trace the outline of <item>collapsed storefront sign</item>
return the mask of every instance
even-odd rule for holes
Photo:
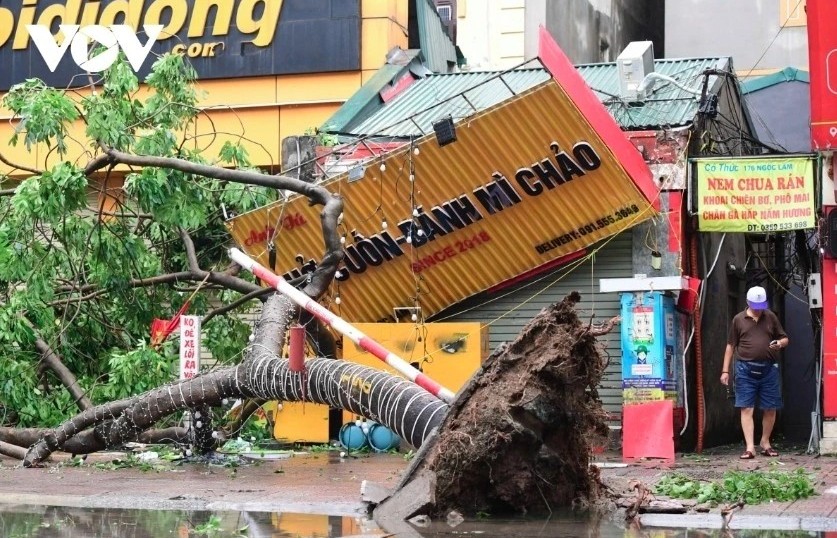
[[[579,107],[577,93],[589,90],[565,58],[573,83],[551,80],[456,124],[456,141],[441,147],[433,135],[425,136],[365,167],[360,179],[349,181],[347,174],[325,184],[344,198],[345,257],[331,292],[342,300],[333,306],[344,318],[359,322],[392,319],[393,307],[417,306],[428,316],[490,287],[586,247],[654,215],[653,180],[647,167],[595,97]],[[313,271],[323,245],[317,207],[309,207],[307,199],[296,197],[236,217],[227,224],[235,241],[251,256],[269,266],[269,250],[275,247],[275,270],[289,279]],[[616,128],[604,137],[585,112],[596,105]]]

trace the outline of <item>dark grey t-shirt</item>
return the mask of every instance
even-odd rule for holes
[[[779,350],[771,350],[768,344],[772,341],[787,337],[776,314],[769,310],[763,310],[757,321],[749,315],[746,309],[733,317],[728,337],[728,343],[734,347],[738,357],[744,360],[770,360],[777,363],[779,356]]]

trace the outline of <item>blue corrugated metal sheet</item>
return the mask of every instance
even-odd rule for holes
[[[773,74],[754,78],[744,81],[741,85],[743,94],[747,94],[756,91],[782,83],[787,82],[792,82],[797,81],[803,83],[809,83],[809,76],[808,72],[791,67],[786,68]]]
[[[415,137],[432,132],[432,123],[450,114],[456,121],[485,109],[548,80],[549,74],[541,67],[499,72],[467,72],[430,75],[418,81],[371,116],[349,125],[348,132],[357,135],[372,135],[388,137]],[[698,97],[668,82],[657,82],[652,93],[640,107],[619,98],[619,81],[615,63],[577,65],[579,71],[622,127],[627,130],[651,129],[659,127],[686,125],[694,119],[698,109]],[[693,59],[665,59],[655,61],[655,71],[671,77],[687,88],[700,88],[703,80],[702,73],[707,69],[729,70],[729,58],[697,58]],[[720,85],[719,77],[711,76],[709,82],[709,92],[716,91]]]
[[[409,70],[409,66],[386,63],[328,119],[320,130],[325,131],[344,131],[347,124],[351,123],[355,117],[363,115],[365,111],[373,111],[379,106],[380,98],[379,94],[386,86]]]

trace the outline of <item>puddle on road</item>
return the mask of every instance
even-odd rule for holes
[[[200,537],[223,538],[235,537],[260,538],[371,538],[389,536],[372,522],[361,518],[312,514],[249,512],[173,511],[100,509],[42,506],[0,505],[0,535],[4,538],[79,538],[83,537],[116,538]],[[743,538],[770,537],[781,538],[826,537],[825,533],[796,531],[738,530],[725,534],[718,530],[670,529],[647,528],[639,532],[626,530],[613,522],[594,522],[576,515],[567,515],[547,521],[517,520],[491,520],[466,521],[453,528],[440,522],[417,530],[415,534],[397,534],[405,538],[456,538],[472,536],[477,538],[592,537],[648,538],[705,537]]]

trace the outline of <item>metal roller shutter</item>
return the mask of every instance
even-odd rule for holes
[[[561,300],[572,291],[578,291],[583,298],[579,306],[579,316],[583,319],[593,318],[594,322],[600,323],[620,314],[619,293],[598,293],[600,278],[622,278],[632,276],[632,233],[628,230],[606,242],[598,253],[569,272],[565,269],[560,269],[523,281],[486,298],[481,298],[485,304],[450,317],[445,316],[445,321],[476,321],[489,325],[490,348],[492,352],[500,343],[513,340],[524,326],[543,308]],[[602,385],[599,392],[604,408],[616,422],[620,421],[622,404],[621,373],[621,353],[619,337],[619,325],[612,332],[601,339],[610,360]]]

